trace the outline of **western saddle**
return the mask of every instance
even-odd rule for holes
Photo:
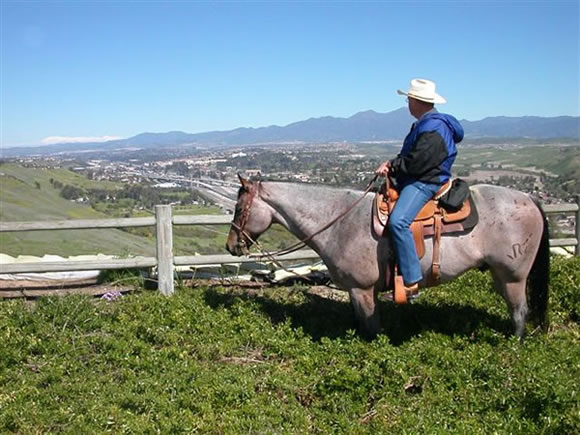
[[[428,279],[429,285],[436,285],[440,278],[440,250],[441,234],[467,230],[475,226],[476,219],[469,219],[473,222],[465,222],[472,213],[472,208],[471,194],[467,197],[458,211],[450,212],[441,206],[438,201],[453,187],[450,179],[425,205],[420,211],[410,227],[414,238],[416,251],[419,259],[423,258],[425,251],[425,237],[433,236],[433,248],[431,274]],[[395,189],[387,176],[385,182],[376,194],[373,218],[373,227],[377,236],[382,237],[387,235],[388,231],[386,227],[389,215],[393,210],[399,197],[399,192]],[[394,295],[393,300],[398,304],[403,304],[407,302],[407,296],[402,277],[398,273],[398,265],[394,264]]]

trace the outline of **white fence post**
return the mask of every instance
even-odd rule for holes
[[[173,247],[172,224],[172,210],[170,205],[155,205],[156,225],[156,249],[158,273],[158,288],[161,293],[165,295],[172,295],[174,292],[174,266]]]

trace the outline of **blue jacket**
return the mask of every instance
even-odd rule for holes
[[[458,120],[453,116],[435,111],[431,111],[422,116],[412,127],[405,139],[400,154],[391,161],[392,172],[400,188],[416,180],[431,183],[442,184],[451,178],[451,168],[457,154],[456,144],[464,138],[464,131]]]

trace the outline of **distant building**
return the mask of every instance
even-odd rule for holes
[[[175,188],[180,186],[177,183],[173,182],[165,182],[163,183],[159,183],[154,185],[153,187],[160,188]]]

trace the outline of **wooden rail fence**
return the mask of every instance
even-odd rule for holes
[[[37,272],[50,272],[139,268],[158,267],[158,288],[165,296],[174,293],[174,266],[188,266],[236,264],[254,262],[258,262],[262,259],[256,256],[248,257],[237,257],[230,255],[211,255],[173,256],[173,225],[229,225],[232,220],[231,216],[221,215],[173,216],[171,205],[156,205],[155,210],[155,216],[138,218],[129,218],[18,222],[0,222],[0,232],[8,232],[81,229],[141,227],[150,226],[155,226],[156,252],[156,257],[146,257],[100,260],[80,261],[41,262],[5,264],[0,265],[0,274],[11,274]],[[306,249],[286,255],[274,257],[279,261],[309,259],[319,258],[314,250]]]
[[[173,256],[173,225],[226,225],[231,223],[231,216],[200,215],[196,216],[173,216],[171,205],[157,205],[155,209],[155,217],[105,219],[20,222],[0,222],[0,232],[38,231],[43,230],[59,230],[155,226],[156,257],[148,257],[87,261],[69,261],[4,264],[0,265],[0,274],[93,270],[136,268],[158,267],[158,288],[165,296],[174,293],[174,267],[188,265],[235,264],[260,261],[255,257],[237,257],[226,255]],[[544,205],[545,214],[575,214],[575,238],[564,238],[550,239],[550,247],[575,247],[575,255],[580,256],[580,196],[577,204]],[[319,258],[315,251],[307,249],[276,257],[279,261]]]

